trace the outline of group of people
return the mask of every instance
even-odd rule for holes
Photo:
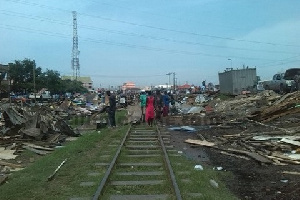
[[[156,90],[155,94],[151,91],[142,91],[140,95],[140,103],[142,114],[141,118],[142,122],[147,122],[148,126],[153,126],[154,120],[158,122],[162,122],[162,117],[168,116],[169,111],[170,97],[166,91],[162,95],[160,90]]]
[[[160,90],[157,90],[155,93],[151,91],[142,91],[140,94],[140,99],[139,97],[141,109],[142,112],[141,119],[142,122],[147,122],[148,126],[153,126],[155,120],[157,122],[162,122],[162,118],[168,116],[169,112],[169,104],[171,103],[172,99],[171,97],[166,91],[162,94]],[[116,125],[115,115],[116,109],[116,95],[109,91],[106,91],[106,110],[108,114],[108,118],[110,127],[115,127]]]

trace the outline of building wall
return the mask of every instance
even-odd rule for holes
[[[226,71],[222,73],[219,73],[220,92],[223,93],[232,94],[234,95],[241,94],[242,91],[247,90],[251,90],[256,83],[257,81],[256,68],[243,68],[245,69],[241,69]]]
[[[233,90],[232,75],[231,71],[226,71],[223,73],[219,73],[219,80],[220,88],[220,92],[226,94],[232,94]]]

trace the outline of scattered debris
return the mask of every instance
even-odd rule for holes
[[[206,141],[197,140],[189,139],[188,139],[184,141],[186,142],[186,143],[199,145],[204,146],[211,147],[215,145],[216,144]]]
[[[188,126],[182,126],[180,127],[173,127],[169,128],[169,130],[174,131],[183,131],[190,132],[194,132],[197,130],[195,128]]]
[[[7,150],[3,147],[0,147],[0,159],[8,160],[10,159],[14,159],[18,156],[13,154],[16,152],[14,151],[16,150]]]
[[[6,182],[8,178],[8,176],[4,174],[0,174],[0,185],[4,184]]]
[[[219,186],[217,182],[215,180],[211,179],[209,181],[212,187],[213,185],[214,188],[218,188]]]
[[[195,165],[194,169],[199,170],[203,170],[203,166],[201,165]]]
[[[53,174],[48,177],[47,180],[50,181],[54,178],[55,175],[58,171],[63,165],[67,160],[67,158],[63,161],[62,162],[56,169]]]

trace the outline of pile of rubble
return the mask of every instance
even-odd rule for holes
[[[238,157],[242,159],[253,159],[262,164],[287,165],[288,164],[300,164],[300,133],[298,125],[300,121],[300,92],[289,93],[285,95],[281,96],[271,91],[265,91],[256,95],[239,97],[232,100],[219,102],[215,104],[214,113],[225,116],[222,123],[212,126],[208,132],[198,132],[200,140],[186,140],[185,142],[195,145],[205,146],[219,150],[223,154]]]
[[[24,167],[14,161],[12,161],[26,149],[40,155],[45,155],[52,152],[56,147],[60,146],[69,138],[78,137],[87,129],[96,129],[98,124],[101,119],[99,116],[103,109],[95,110],[90,111],[88,107],[82,107],[72,104],[70,100],[66,100],[63,102],[41,105],[29,106],[5,103],[0,106],[1,112],[0,139],[0,173],[8,173],[11,171]],[[70,119],[77,128],[73,128],[69,123]],[[0,176],[0,182],[6,180]]]

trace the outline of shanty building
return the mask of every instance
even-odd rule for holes
[[[122,90],[124,94],[129,93],[138,93],[140,90],[140,88],[136,87],[135,83],[133,82],[127,82],[122,85]]]
[[[252,91],[253,87],[257,84],[257,79],[256,68],[251,68],[245,67],[241,69],[236,69],[228,68],[223,72],[219,74],[220,93],[227,94],[236,95],[240,94],[244,91]]]

